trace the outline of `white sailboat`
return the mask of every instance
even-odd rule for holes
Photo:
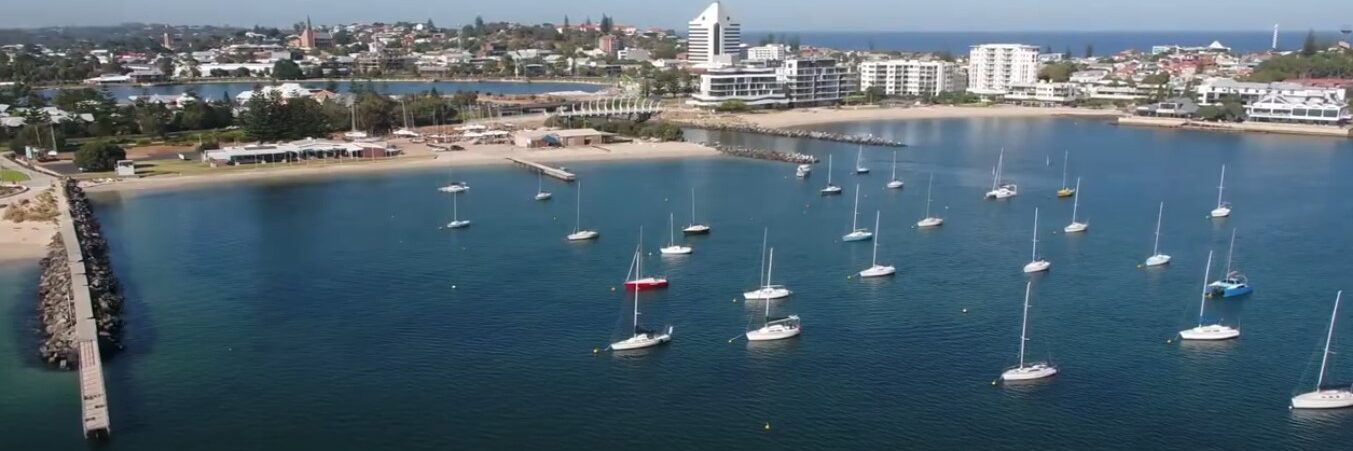
[[[1038,208],[1035,209],[1034,227],[1031,256],[1031,261],[1023,267],[1023,273],[1032,273],[1046,271],[1050,268],[1050,262],[1039,258],[1037,253],[1038,219]]]
[[[1003,162],[1004,148],[1002,148],[998,157],[998,162],[993,172],[993,181],[991,190],[986,193],[985,197],[991,199],[1005,199],[1016,196],[1019,193],[1016,184],[1002,183],[1001,179],[1003,172]]]
[[[470,187],[467,182],[461,181],[453,181],[445,186],[439,188],[438,190],[442,192],[453,193],[457,193],[465,191],[469,191]],[[449,171],[450,174],[453,174],[453,171]],[[454,178],[454,174],[452,177]]]
[[[1063,167],[1061,188],[1057,192],[1057,197],[1062,198],[1074,196],[1077,193],[1078,189],[1073,189],[1067,186],[1067,175],[1069,160],[1069,150],[1066,150],[1064,157],[1064,163]]]
[[[873,243],[873,253],[871,267],[861,271],[858,273],[860,277],[865,278],[887,276],[895,274],[895,267],[891,265],[880,265],[877,260],[877,255],[879,239],[875,239]],[[881,212],[876,212],[876,218],[875,231],[881,234],[880,223]]]
[[[1217,206],[1208,214],[1212,218],[1228,218],[1232,211],[1230,203],[1223,201],[1223,193],[1226,167],[1222,164],[1221,175],[1218,190]]]
[[[1353,407],[1353,387],[1323,388],[1323,382],[1326,372],[1332,338],[1342,291],[1341,289],[1337,294],[1322,356],[1321,365],[1315,390],[1294,396],[1291,400],[1291,409],[1332,409]]]
[[[579,181],[576,187],[577,204],[575,212],[575,227],[572,233],[568,234],[566,238],[570,241],[579,241],[595,239],[599,236],[599,232],[595,230],[583,229],[581,226],[580,214],[581,196],[581,186]]]
[[[460,220],[458,216],[458,192],[453,195],[453,220],[446,225],[447,228],[455,229],[467,227],[471,225],[471,220]]]
[[[543,190],[543,173],[538,173],[538,191],[534,198],[535,200],[540,201],[547,200],[552,198],[552,193],[547,191]]]
[[[707,225],[698,223],[696,220],[695,197],[695,190],[693,186],[691,189],[691,224],[683,229],[683,234],[695,235],[702,234],[707,234],[711,231],[711,227]]]
[[[1023,306],[1023,316],[1021,328],[1018,366],[1007,369],[1001,375],[1001,380],[1007,382],[1035,380],[1050,377],[1058,373],[1058,368],[1049,361],[1031,362],[1026,364],[1025,359],[1027,336],[1027,323],[1032,280],[1026,283],[1026,291]]]
[[[933,171],[930,175],[928,183],[926,205],[926,212],[925,217],[916,223],[917,227],[924,228],[941,226],[944,222],[943,218],[931,216],[931,211],[933,183]]]
[[[1240,332],[1238,329],[1220,324],[1215,324],[1203,325],[1204,309],[1207,297],[1208,289],[1206,285],[1210,275],[1210,267],[1212,260],[1213,253],[1209,251],[1205,273],[1204,282],[1204,289],[1200,296],[1200,306],[1198,326],[1179,332],[1180,338],[1186,340],[1207,340],[1211,341],[1231,339],[1239,336]]]
[[[863,165],[862,154],[862,145],[858,147],[857,154],[857,158],[855,172],[857,174],[866,174],[870,172],[869,168]]]
[[[1161,224],[1163,216],[1163,202],[1161,202],[1159,207],[1157,224],[1156,225],[1154,242],[1153,247],[1153,254],[1145,260],[1145,265],[1149,267],[1164,265],[1169,263],[1171,259],[1171,256],[1159,253],[1159,244]]]
[[[897,151],[893,151],[892,172],[890,181],[886,184],[886,188],[893,189],[900,189],[904,187],[904,182],[897,177],[896,166],[896,161]]]
[[[770,299],[763,300],[765,304],[765,312],[763,318],[763,324],[760,328],[746,332],[745,337],[750,341],[767,341],[791,338],[799,335],[801,331],[801,321],[798,315],[791,315],[781,318],[772,319],[770,315]],[[769,250],[773,258],[773,248]]]
[[[782,285],[774,285],[771,281],[771,276],[773,268],[773,251],[768,262],[766,251],[766,237],[768,232],[763,232],[763,245],[761,254],[762,270],[759,274],[760,278],[760,288],[743,293],[745,299],[750,300],[771,300],[787,297],[793,293]]]
[[[664,255],[680,255],[691,254],[693,250],[691,247],[683,245],[678,245],[675,241],[675,235],[674,216],[669,212],[669,242],[668,246],[661,248],[660,253]]]
[[[615,351],[633,350],[656,346],[670,341],[674,327],[669,325],[662,331],[647,330],[639,326],[638,318],[640,313],[638,307],[640,290],[634,290],[634,300],[632,336],[626,339],[612,343],[609,348]],[[637,270],[641,252],[641,247],[636,249],[631,269]]]
[[[827,185],[819,191],[823,195],[834,195],[842,193],[842,188],[832,183],[833,163],[832,155],[829,154],[829,163],[827,175]]]
[[[857,222],[858,216],[859,186],[858,183],[855,198],[854,207],[852,215],[852,231],[842,237],[842,241],[859,241],[871,239],[874,235],[866,228],[858,228]]]
[[[368,134],[357,129],[357,103],[354,97],[350,110],[352,122],[350,131],[344,133],[344,137],[351,140],[355,140],[367,138]]]
[[[1088,229],[1088,222],[1080,222],[1077,220],[1078,206],[1079,200],[1082,196],[1076,196],[1073,202],[1073,215],[1071,223],[1064,228],[1064,231],[1068,233],[1074,233],[1083,232]],[[1079,192],[1080,184],[1080,177],[1077,177],[1075,192]]]

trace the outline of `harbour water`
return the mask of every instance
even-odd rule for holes
[[[806,182],[793,177],[794,165],[723,157],[678,161],[568,164],[583,183],[583,224],[602,231],[598,242],[565,243],[573,224],[574,187],[546,180],[554,200],[535,202],[536,177],[519,168],[504,166],[375,174],[103,196],[95,201],[129,300],[125,352],[106,363],[114,431],[109,450],[234,449],[888,449],[1343,449],[1353,436],[1353,412],[1290,412],[1287,398],[1312,386],[1334,290],[1353,287],[1353,237],[1346,232],[1353,210],[1353,144],[1346,140],[1125,128],[1085,119],[966,119],[835,124],[821,130],[871,133],[912,144],[898,152],[904,191],[884,190],[893,149],[865,148],[869,176],[848,175],[855,145],[729,133],[689,138],[832,156],[845,196],[819,197],[828,171],[820,163]],[[38,369],[25,347],[36,269],[10,266],[0,269],[0,385],[0,449],[82,449],[74,375]],[[1208,315],[1241,327],[1242,338],[1221,344],[1165,343],[1175,332],[1195,325],[1203,263],[1209,248],[1223,254],[1232,227],[1240,227],[1236,266],[1248,273],[1257,292],[1239,300],[1207,301]],[[634,356],[592,352],[626,334],[629,304],[619,288],[642,225],[647,269],[669,276],[672,287],[642,296],[642,323],[675,325],[675,341]],[[756,286],[762,228],[776,251],[775,280],[796,292],[772,310],[804,318],[804,334],[796,340],[756,344],[730,340],[758,320],[763,304],[742,302],[739,293]],[[1035,277],[1030,322],[1030,355],[1055,360],[1063,370],[1054,380],[1023,386],[992,386],[1002,369],[1015,363],[1033,207],[1041,208],[1040,253],[1052,262],[1051,273]],[[861,183],[861,222],[882,210],[880,261],[898,266],[894,278],[864,281],[848,276],[870,265],[870,243],[844,243],[856,183]],[[691,238],[693,256],[659,257],[670,210],[679,226],[690,221],[689,188],[696,187],[698,220],[714,227],[711,236]],[[1087,234],[1066,236],[1072,200],[1055,198],[1063,149],[1071,149],[1071,177],[1082,176],[1080,215],[1092,224]],[[1022,193],[1011,201],[983,201],[1000,147],[1006,147],[1006,173]],[[1157,202],[1166,200],[1162,250],[1175,258],[1168,268],[1138,269],[1150,252]],[[454,178],[473,185],[458,206],[473,227],[449,231],[450,199],[435,188]],[[1222,162],[1235,214],[1225,221],[1208,220]],[[930,172],[935,174],[934,207],[947,221],[939,230],[917,231]],[[1353,359],[1335,354],[1328,382],[1353,383]],[[1353,323],[1344,320],[1334,348],[1353,342]]]
[[[543,82],[444,81],[384,81],[372,83],[376,90],[385,94],[396,95],[420,93],[434,88],[445,95],[449,95],[459,91],[475,91],[487,94],[542,94],[551,92],[574,91],[594,92],[606,87],[604,85],[577,83]],[[147,95],[177,95],[190,91],[205,99],[233,98],[241,92],[252,90],[256,86],[269,84],[265,82],[233,82],[229,83],[174,84],[146,86],[112,85],[103,88],[115,99],[120,102],[127,102],[130,96]],[[328,83],[324,81],[300,82],[307,88],[324,88]],[[355,83],[347,81],[336,82],[340,92],[348,92]],[[49,95],[55,91],[48,90]]]

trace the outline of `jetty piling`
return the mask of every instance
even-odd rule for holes
[[[505,157],[509,161],[560,180],[571,182],[576,180],[576,175],[568,171],[528,160],[511,157]]]

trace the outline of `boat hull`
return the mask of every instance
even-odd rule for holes
[[[900,189],[904,187],[904,183],[900,180],[894,180],[887,183],[886,187],[890,189]]]
[[[1292,398],[1290,406],[1294,409],[1336,409],[1353,407],[1353,392],[1348,389],[1326,389],[1303,393]]]
[[[572,241],[582,241],[595,239],[599,237],[599,232],[588,230],[584,230],[567,235],[567,240]]]
[[[833,185],[824,188],[819,192],[823,195],[838,195],[842,193],[842,188]]]
[[[1247,284],[1227,284],[1215,282],[1208,285],[1208,293],[1210,297],[1219,298],[1224,298],[1237,297],[1249,294],[1253,292],[1253,288]]]
[[[610,344],[610,349],[614,351],[621,351],[641,349],[657,346],[671,341],[673,327],[668,327],[667,331],[663,333],[647,333],[637,334],[628,339]]]
[[[1219,207],[1212,210],[1209,214],[1210,217],[1216,219],[1229,217],[1231,213],[1231,209],[1228,207]]]
[[[660,249],[660,253],[664,255],[685,255],[690,254],[694,251],[691,247],[685,246],[669,246]]]
[[[857,231],[844,235],[841,240],[848,242],[859,241],[863,241],[871,239],[874,235],[870,232],[864,231]]]
[[[449,185],[437,189],[442,192],[451,193],[458,193],[467,191],[471,188],[467,185]]]
[[[1179,332],[1179,337],[1185,340],[1214,341],[1226,340],[1237,338],[1240,334],[1239,330],[1228,326],[1218,325],[1209,325],[1205,326],[1201,326]]]
[[[1018,194],[1016,192],[1008,189],[1001,188],[999,189],[990,191],[986,193],[985,197],[988,199],[997,199],[995,200],[1007,199],[1015,196]]]
[[[742,293],[746,300],[773,300],[787,297],[791,295],[792,291],[782,287],[770,287]]]
[[[1075,196],[1075,190],[1070,188],[1063,188],[1057,191],[1057,198],[1069,198]]]
[[[895,267],[890,265],[876,265],[869,268],[858,273],[860,277],[865,278],[890,276],[895,274]]]
[[[1001,374],[1001,380],[1007,382],[1029,381],[1047,378],[1058,374],[1058,369],[1054,366],[1047,363],[1039,362],[1027,366],[1012,368],[1005,371]]]
[[[1171,260],[1171,256],[1162,254],[1158,254],[1147,258],[1144,264],[1149,267],[1154,266],[1159,266],[1168,264]]]
[[[765,327],[752,331],[748,331],[745,335],[748,341],[768,341],[786,339],[800,335],[801,327],[783,328],[778,328],[772,327],[770,328]]]
[[[471,225],[471,221],[467,220],[457,220],[459,221],[454,221],[447,223],[446,227],[450,229],[456,229],[469,227]]]
[[[1038,260],[1027,263],[1022,269],[1024,273],[1034,273],[1046,271],[1050,270],[1050,262],[1043,260]]]
[[[548,200],[552,198],[552,193],[548,192],[540,192],[536,195],[535,196],[535,200],[539,201]]]
[[[664,278],[646,277],[648,278],[626,281],[623,286],[630,290],[645,290],[663,288],[668,287],[668,280]]]
[[[708,225],[695,224],[683,229],[681,233],[688,235],[693,235],[710,234],[711,229]]]
[[[1085,232],[1088,228],[1088,223],[1074,222],[1064,228],[1065,233],[1076,233]]]
[[[924,228],[938,227],[942,225],[944,221],[942,218],[928,217],[921,220],[916,223],[917,227]]]

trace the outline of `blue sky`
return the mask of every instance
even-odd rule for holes
[[[748,30],[840,31],[845,30],[891,31],[1130,30],[1266,30],[1276,22],[1290,30],[1307,29],[1332,30],[1353,21],[1353,0],[975,0],[730,0],[723,3]],[[0,9],[0,28],[60,25],[101,25],[135,21],[178,24],[285,25],[311,16],[320,23],[433,19],[439,25],[463,24],[480,14],[487,19],[526,22],[560,22],[565,14],[578,23],[590,15],[595,21],[604,13],[615,17],[618,23],[679,28],[710,2],[702,0],[246,0],[217,1],[193,0],[12,0]]]

